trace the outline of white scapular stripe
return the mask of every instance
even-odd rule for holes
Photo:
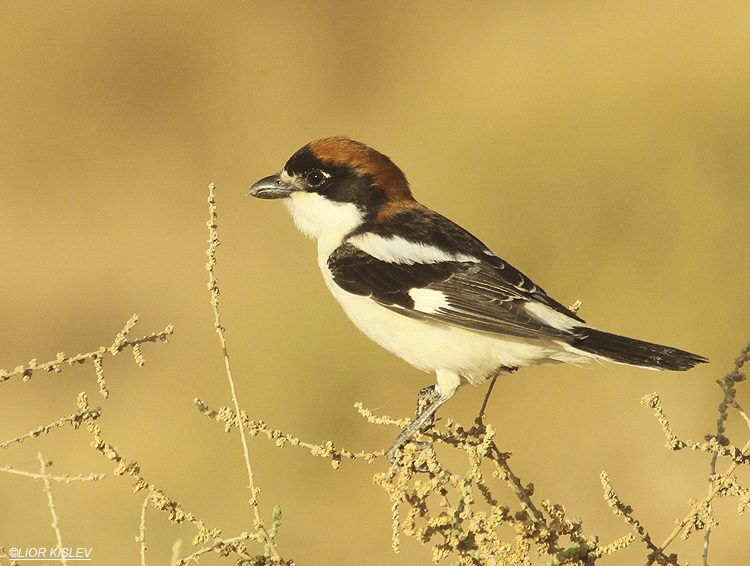
[[[350,237],[347,241],[361,250],[380,260],[392,263],[408,264],[423,263],[437,263],[447,261],[478,262],[477,258],[471,255],[450,253],[431,245],[412,242],[398,236],[385,237],[368,232]]]

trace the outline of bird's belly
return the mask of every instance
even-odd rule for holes
[[[514,337],[478,332],[442,323],[417,319],[394,311],[376,303],[368,297],[351,294],[339,287],[332,279],[327,269],[323,269],[323,275],[330,290],[354,324],[370,339],[403,359],[418,369],[433,373],[442,370],[456,373],[466,382],[477,384],[495,375],[502,369],[558,361],[549,357],[560,351],[560,345],[549,341],[521,339]]]

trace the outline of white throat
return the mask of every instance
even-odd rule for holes
[[[360,225],[364,217],[355,204],[333,202],[319,194],[300,191],[295,191],[287,198],[283,200],[299,230],[307,236],[318,240],[319,249],[327,248],[331,251],[340,245],[345,236]]]

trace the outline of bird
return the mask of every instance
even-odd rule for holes
[[[683,350],[613,334],[592,327],[462,227],[415,200],[405,174],[389,157],[362,143],[341,135],[312,141],[294,153],[279,172],[257,181],[246,194],[261,199],[282,199],[300,232],[317,241],[318,263],[327,287],[356,327],[370,339],[418,369],[435,375],[437,383],[421,392],[427,400],[412,422],[400,433],[387,455],[391,463],[418,431],[432,423],[435,412],[465,384],[476,385],[521,367],[544,364],[607,361],[650,369],[684,371],[709,360]]]

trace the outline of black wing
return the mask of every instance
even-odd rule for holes
[[[343,244],[329,256],[328,265],[335,283],[350,293],[370,297],[382,305],[402,314],[416,318],[438,321],[479,331],[523,337],[538,338],[540,334],[552,337],[571,336],[568,332],[554,327],[533,315],[524,307],[531,302],[541,303],[567,317],[582,322],[576,315],[554,300],[517,270],[493,254],[476,238],[450,221],[433,212],[432,223],[421,225],[418,241],[441,245],[446,250],[445,240],[455,246],[452,253],[468,252],[477,261],[445,261],[430,263],[397,263],[378,259],[350,243]],[[416,309],[414,300],[409,292],[415,289],[424,289],[442,294],[442,305],[428,312]],[[408,220],[399,227],[416,225]]]

